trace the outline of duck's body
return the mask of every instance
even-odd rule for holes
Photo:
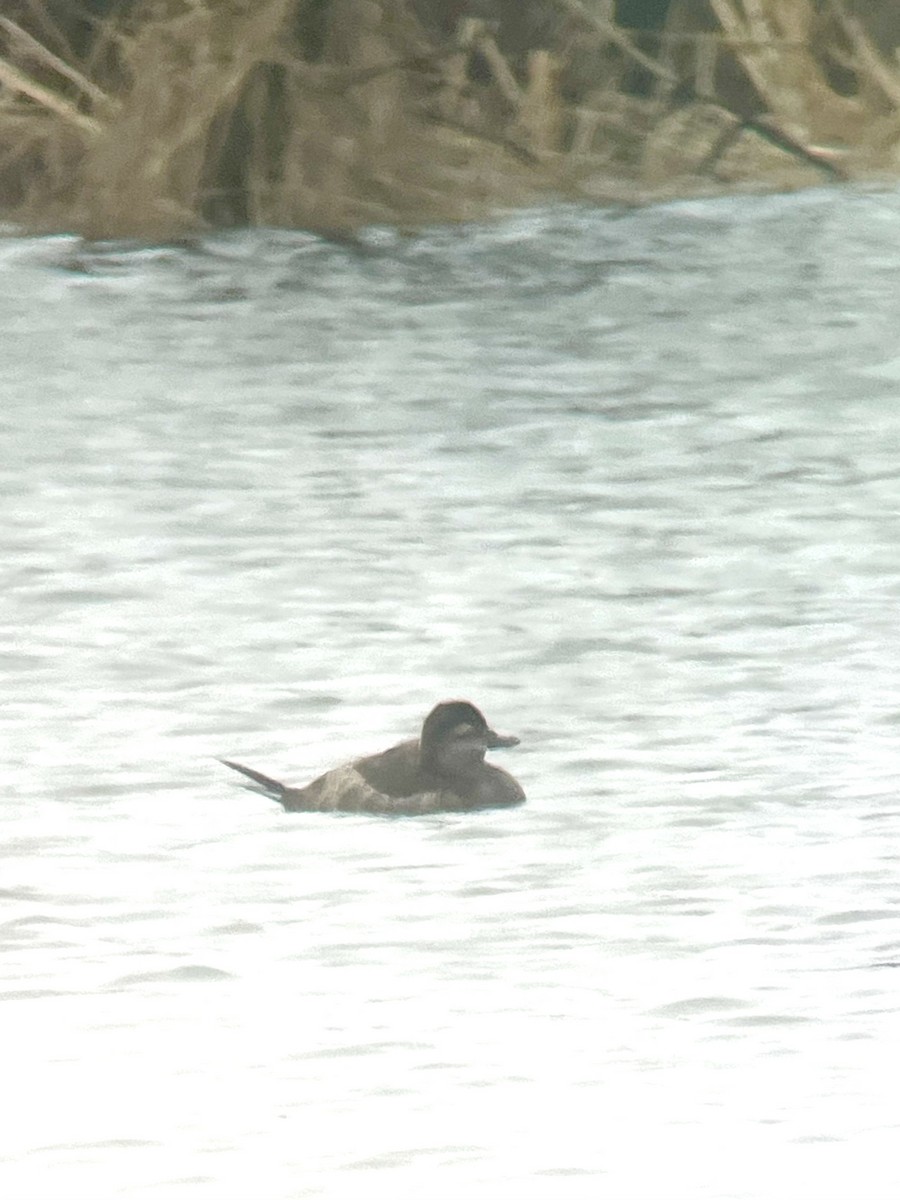
[[[524,791],[510,774],[484,761],[485,750],[515,745],[519,739],[495,734],[477,708],[466,701],[451,701],[438,704],[425,720],[420,738],[398,744],[382,753],[364,757],[330,771],[302,788],[291,788],[242,765],[226,760],[222,762],[252,779],[265,794],[278,801],[288,811],[347,811],[413,815],[446,811],[463,811],[517,805],[525,800]]]

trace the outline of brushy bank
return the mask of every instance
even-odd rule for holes
[[[0,21],[0,215],[28,229],[67,229],[95,237],[172,237],[211,227],[251,224],[346,232],[370,223],[406,225],[471,218],[550,195],[625,202],[739,186],[796,187],[834,177],[896,174],[900,162],[900,4],[825,0],[489,0],[9,0]]]

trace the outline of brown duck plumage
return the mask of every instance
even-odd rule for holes
[[[485,750],[517,745],[518,738],[496,734],[476,707],[467,701],[448,701],[438,704],[426,718],[419,738],[398,744],[380,754],[364,757],[328,772],[302,788],[291,788],[258,772],[225,759],[223,763],[251,779],[263,793],[279,801],[287,811],[351,811],[410,815],[447,811],[462,811],[517,805],[525,800],[524,791],[510,774],[484,761]]]

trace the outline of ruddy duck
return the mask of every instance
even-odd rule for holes
[[[282,804],[287,811],[350,811],[410,815],[449,811],[463,811],[517,805],[525,800],[524,790],[510,774],[484,761],[486,750],[517,746],[518,737],[500,735],[490,728],[481,712],[471,702],[455,700],[439,703],[426,717],[419,738],[401,743],[379,754],[364,757],[332,770],[302,788],[289,787],[254,770],[227,760],[221,762],[251,779],[259,791]]]

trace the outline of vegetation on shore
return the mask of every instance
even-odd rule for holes
[[[252,224],[345,233],[368,224],[405,225],[471,218],[550,195],[627,202],[741,186],[796,187],[832,178],[896,175],[900,160],[900,7],[830,0],[500,0],[9,0],[0,21],[0,216],[26,229],[78,231],[93,237],[172,237],[211,227]]]

